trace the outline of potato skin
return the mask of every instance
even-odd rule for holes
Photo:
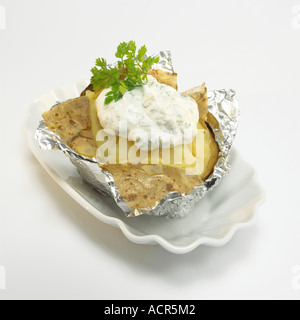
[[[177,73],[173,73],[166,71],[158,69],[151,69],[148,73],[148,74],[153,76],[159,82],[170,86],[177,90],[178,90],[177,79]]]
[[[83,96],[58,104],[42,115],[48,128],[61,137],[68,145],[72,149],[79,154],[92,158],[96,155],[96,146],[94,136],[91,129],[90,104],[88,97]]]

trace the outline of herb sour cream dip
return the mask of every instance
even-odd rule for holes
[[[105,104],[106,95],[111,89],[109,88],[102,91],[96,101],[97,114],[101,125],[106,132],[112,132],[116,135],[127,139],[134,142],[139,149],[144,150],[152,150],[158,148],[168,148],[191,143],[197,134],[197,127],[199,116],[198,105],[192,98],[178,93],[174,88],[160,83],[152,76],[148,75],[146,84],[131,91],[126,91],[120,100]]]

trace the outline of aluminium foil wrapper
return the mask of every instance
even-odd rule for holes
[[[89,159],[78,154],[68,147],[64,141],[57,135],[46,127],[45,122],[41,121],[35,135],[41,149],[46,150],[59,150],[65,154],[77,169],[82,178],[96,189],[103,195],[112,197],[127,217],[138,216],[142,214],[157,216],[162,216],[174,218],[183,217],[191,211],[195,203],[205,196],[208,191],[211,191],[230,170],[229,163],[230,152],[237,130],[240,112],[235,90],[214,90],[208,92],[209,111],[214,117],[213,121],[214,125],[210,125],[215,135],[215,139],[218,144],[220,149],[218,161],[211,176],[202,184],[193,188],[189,194],[181,194],[177,192],[171,192],[150,210],[141,208],[135,209],[128,208],[125,202],[119,192],[110,173],[101,169],[95,159]],[[153,67],[155,68],[174,72],[172,64],[171,53],[168,51],[161,51],[155,56],[160,57],[160,62]]]

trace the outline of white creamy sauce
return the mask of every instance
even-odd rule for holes
[[[97,114],[102,127],[109,132],[111,130],[116,135],[127,138],[132,141],[142,150],[152,150],[158,148],[167,148],[184,144],[191,143],[196,135],[197,125],[199,118],[199,113],[197,103],[190,97],[179,94],[174,88],[160,83],[152,76],[148,76],[148,83],[131,91],[126,91],[122,98],[118,101],[107,104],[104,103],[106,94],[111,89],[105,89],[96,100]]]

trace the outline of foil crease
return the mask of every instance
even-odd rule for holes
[[[44,121],[41,121],[36,131],[35,137],[38,142],[40,148],[44,150],[59,150],[63,152],[77,169],[82,178],[102,194],[113,198],[117,204],[128,217],[137,216],[144,214],[155,216],[163,216],[173,218],[183,217],[191,211],[196,202],[205,196],[208,191],[212,190],[229,171],[230,167],[228,163],[230,155],[230,151],[237,131],[240,113],[235,91],[231,89],[227,90],[220,90],[208,91],[208,97],[209,103],[208,107],[209,111],[214,117],[217,122],[209,123],[215,135],[216,142],[218,143],[220,149],[218,161],[211,176],[202,184],[193,188],[189,194],[181,194],[177,192],[171,192],[162,200],[155,205],[151,210],[142,208],[136,209],[129,209],[114,183],[114,179],[110,173],[101,169],[96,160],[84,157],[78,154],[68,147],[64,141],[57,135],[47,128]],[[160,62],[154,67],[173,72],[171,53],[168,51],[161,51],[155,56],[160,57]]]

